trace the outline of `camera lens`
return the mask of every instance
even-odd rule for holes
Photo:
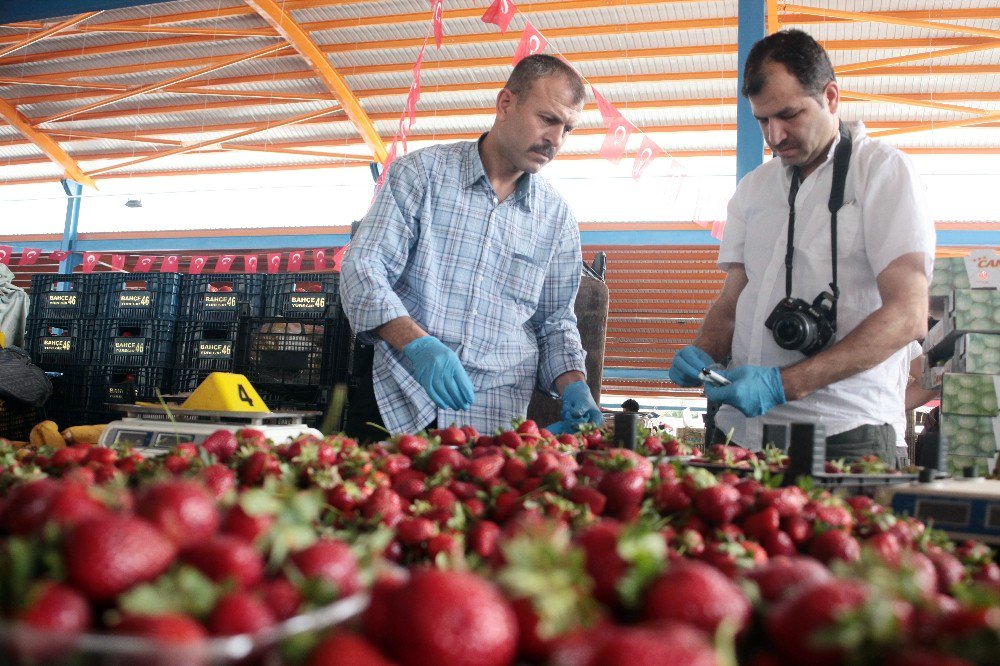
[[[798,350],[810,345],[816,334],[815,323],[797,313],[791,313],[775,322],[773,330],[773,336],[777,344],[785,349]]]

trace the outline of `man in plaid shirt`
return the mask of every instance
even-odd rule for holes
[[[489,433],[525,413],[534,386],[563,401],[562,419],[555,430],[571,430],[586,422],[600,422],[602,416],[585,382],[584,356],[574,311],[582,264],[578,225],[567,204],[537,172],[553,158],[579,119],[586,90],[578,74],[561,60],[541,54],[522,59],[497,97],[495,124],[478,141],[431,146],[394,161],[369,211],[358,226],[342,265],[341,299],[353,329],[375,344],[372,397],[352,400],[347,425],[369,422],[382,423],[391,433],[408,432],[455,423]]]

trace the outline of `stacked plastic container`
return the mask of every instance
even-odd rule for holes
[[[173,386],[175,393],[192,392],[211,372],[239,372],[238,363],[244,328],[248,319],[261,316],[264,276],[251,274],[227,274],[223,275],[189,275],[184,277],[180,299],[180,316],[177,324],[175,349],[176,363]]]
[[[175,326],[178,317],[181,275],[173,273],[110,273],[98,277],[99,317],[96,322],[95,361],[93,374],[94,400],[101,406],[142,401],[156,401],[158,393],[168,393],[171,387],[171,370],[174,363]]]
[[[96,355],[96,318],[98,310],[98,276],[88,275],[41,274],[33,276],[28,319],[25,332],[25,343],[33,363],[50,373],[54,391],[44,408],[46,417],[63,427],[102,420],[102,410],[93,401],[93,365]]]
[[[924,343],[924,367],[922,379],[924,388],[941,388],[940,433],[947,440],[949,471],[954,475],[961,475],[972,466],[980,475],[995,470],[1000,449],[1000,314],[1000,291],[993,289],[970,289],[963,259],[937,259],[932,294],[940,298],[946,282],[953,285],[947,292],[940,321],[929,331]]]
[[[334,273],[294,273],[266,276],[262,316],[248,319],[240,355],[240,367],[271,410],[307,410],[326,411],[334,384],[346,382],[349,339],[349,329],[342,314],[339,298],[339,275]]]

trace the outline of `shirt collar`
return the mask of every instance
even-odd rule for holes
[[[492,194],[492,187],[480,157],[478,147],[488,133],[483,133],[476,142],[468,142],[466,152],[462,161],[462,167],[461,182],[465,188],[471,187],[481,180]],[[518,179],[512,199],[530,213],[531,209],[536,190],[535,175],[525,173]]]
[[[829,148],[825,159],[823,163],[817,167],[817,171],[833,161],[835,149],[842,137],[839,128],[834,139]],[[866,134],[866,129],[861,121],[851,122],[852,123],[844,122],[849,131],[853,140]],[[788,166],[783,168],[789,181],[791,181],[793,166]]]

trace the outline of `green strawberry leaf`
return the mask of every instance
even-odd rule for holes
[[[145,615],[158,615],[166,613],[186,613],[198,618],[205,618],[214,607],[221,593],[221,588],[193,567],[184,565],[161,576],[151,583],[142,584],[123,594],[119,599],[119,607],[127,613]]]

